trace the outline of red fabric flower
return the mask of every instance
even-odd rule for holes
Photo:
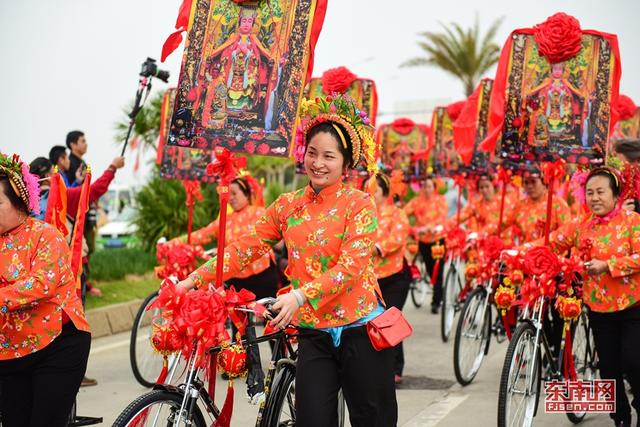
[[[551,64],[565,61],[577,55],[582,47],[582,32],[579,21],[575,17],[562,13],[556,13],[544,22],[533,27],[535,40],[538,46],[539,53],[547,59]]]
[[[633,100],[629,97],[625,95],[620,95],[618,99],[617,110],[619,114],[619,120],[623,121],[629,119],[633,117],[638,107],[636,105]]]
[[[248,153],[254,153],[255,151],[255,145],[253,141],[249,141],[244,144],[244,150]]]
[[[394,131],[402,135],[407,135],[413,130],[416,125],[414,121],[408,118],[398,118],[391,123],[391,126]]]
[[[527,251],[524,262],[524,269],[527,274],[533,276],[540,276],[544,275],[551,278],[555,277],[560,271],[561,266],[557,255],[552,252],[548,246],[536,246]]]
[[[504,248],[504,242],[499,237],[495,236],[490,236],[480,241],[480,247],[484,263],[489,266],[497,259]]]
[[[452,122],[456,120],[460,115],[464,106],[466,101],[462,99],[462,101],[455,102],[447,106],[447,113],[449,116]]]
[[[323,91],[324,93],[329,94],[336,93],[343,94],[358,77],[346,68],[347,67],[342,66],[336,68],[330,69],[324,72],[321,78]]]

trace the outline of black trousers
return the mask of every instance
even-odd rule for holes
[[[296,425],[308,427],[333,427],[338,425],[337,394],[341,387],[348,408],[351,425],[355,427],[395,427],[397,423],[397,406],[393,373],[393,349],[387,349],[377,352],[372,346],[364,326],[343,329],[340,346],[334,347],[331,337],[327,332],[306,329],[302,329],[299,338],[299,349],[296,374]]]
[[[631,386],[633,394],[632,405],[640,417],[640,305],[622,311],[607,313],[589,312],[589,318],[599,359],[600,377],[604,379],[616,379],[616,412],[609,416],[617,422],[622,421],[630,425],[631,409],[625,391],[623,379],[623,374]]]
[[[377,280],[381,289],[382,296],[386,304],[387,308],[392,306],[402,310],[408,295],[410,284],[410,277],[408,268],[405,264],[403,270],[390,276]],[[394,358],[393,369],[395,374],[401,376],[403,371],[404,363],[403,346],[401,341],[398,345],[393,348],[394,352]]]
[[[244,278],[234,278],[227,280],[227,285],[233,285],[238,291],[241,289],[246,289],[254,293],[257,299],[268,297],[275,297],[279,280],[279,278],[275,264],[270,263],[269,267],[265,270],[257,274]]]
[[[71,321],[64,326],[60,335],[44,349],[17,359],[0,361],[0,388],[2,392],[0,407],[3,427],[66,427],[75,398],[86,369],[91,341],[91,334],[77,330]]]
[[[440,241],[429,243],[419,242],[419,251],[426,266],[428,274],[432,276],[436,261],[432,256],[431,247],[437,244],[444,245],[444,239],[438,240]],[[441,304],[442,298],[442,288],[444,268],[444,257],[440,262],[439,270],[436,282],[433,285],[433,292],[431,304],[438,306]]]

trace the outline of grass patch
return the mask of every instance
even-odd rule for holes
[[[93,282],[120,280],[124,279],[128,275],[143,275],[153,270],[156,263],[156,259],[155,254],[146,252],[138,248],[118,248],[114,249],[109,249],[99,250],[92,254],[90,258],[90,271],[89,280]]]
[[[86,310],[102,307],[109,305],[126,302],[136,299],[144,299],[151,293],[159,289],[161,281],[151,274],[147,274],[143,276],[128,276],[123,280],[99,282],[94,282],[103,293],[102,297],[95,297],[87,294],[86,303]]]

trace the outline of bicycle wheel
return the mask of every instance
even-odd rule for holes
[[[573,332],[572,343],[572,352],[577,378],[581,380],[595,380],[597,375],[596,354],[592,333],[589,327],[587,313],[583,311],[578,320]],[[576,413],[566,412],[568,418],[572,423],[577,424],[581,422],[586,417],[586,412]]]
[[[163,357],[158,353],[154,351],[150,343],[150,340],[152,332],[151,321],[155,316],[159,315],[159,309],[155,309],[147,311],[147,309],[158,297],[157,291],[147,297],[141,305],[135,318],[131,332],[130,343],[130,360],[131,366],[135,379],[142,385],[149,388],[154,385],[161,371],[162,367]]]
[[[423,276],[418,279],[412,280],[410,287],[411,298],[413,303],[416,308],[419,308],[425,303],[428,292],[429,287],[431,286],[427,278]]]
[[[264,427],[282,427],[295,426],[295,368],[290,365],[284,365],[276,374],[265,405],[265,412],[261,426]]]
[[[441,337],[443,342],[448,342],[450,334],[452,330],[455,317],[458,296],[462,288],[460,281],[460,277],[456,267],[455,262],[452,262],[449,267],[444,280],[442,292],[441,326]]]
[[[154,390],[139,397],[128,405],[118,417],[112,427],[174,426],[173,427],[185,426],[194,427],[204,427],[207,426],[201,411],[195,404],[192,412],[188,417],[185,410],[180,414],[180,409],[184,395],[180,392],[160,390]]]
[[[488,344],[491,334],[491,307],[487,299],[487,291],[482,287],[477,287],[468,296],[458,320],[454,344],[454,370],[456,378],[461,385],[465,386],[471,383],[476,375],[488,350]]]
[[[520,324],[516,329],[509,344],[506,354],[501,376],[498,405],[498,427],[517,426],[530,427],[536,412],[540,390],[541,375],[540,352],[539,345],[534,355],[536,330],[530,323],[526,322]]]

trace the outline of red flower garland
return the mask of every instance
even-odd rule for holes
[[[538,46],[539,53],[547,59],[552,64],[565,61],[577,55],[582,47],[582,32],[579,21],[572,16],[562,13],[556,13],[544,22],[533,27],[535,40]]]

